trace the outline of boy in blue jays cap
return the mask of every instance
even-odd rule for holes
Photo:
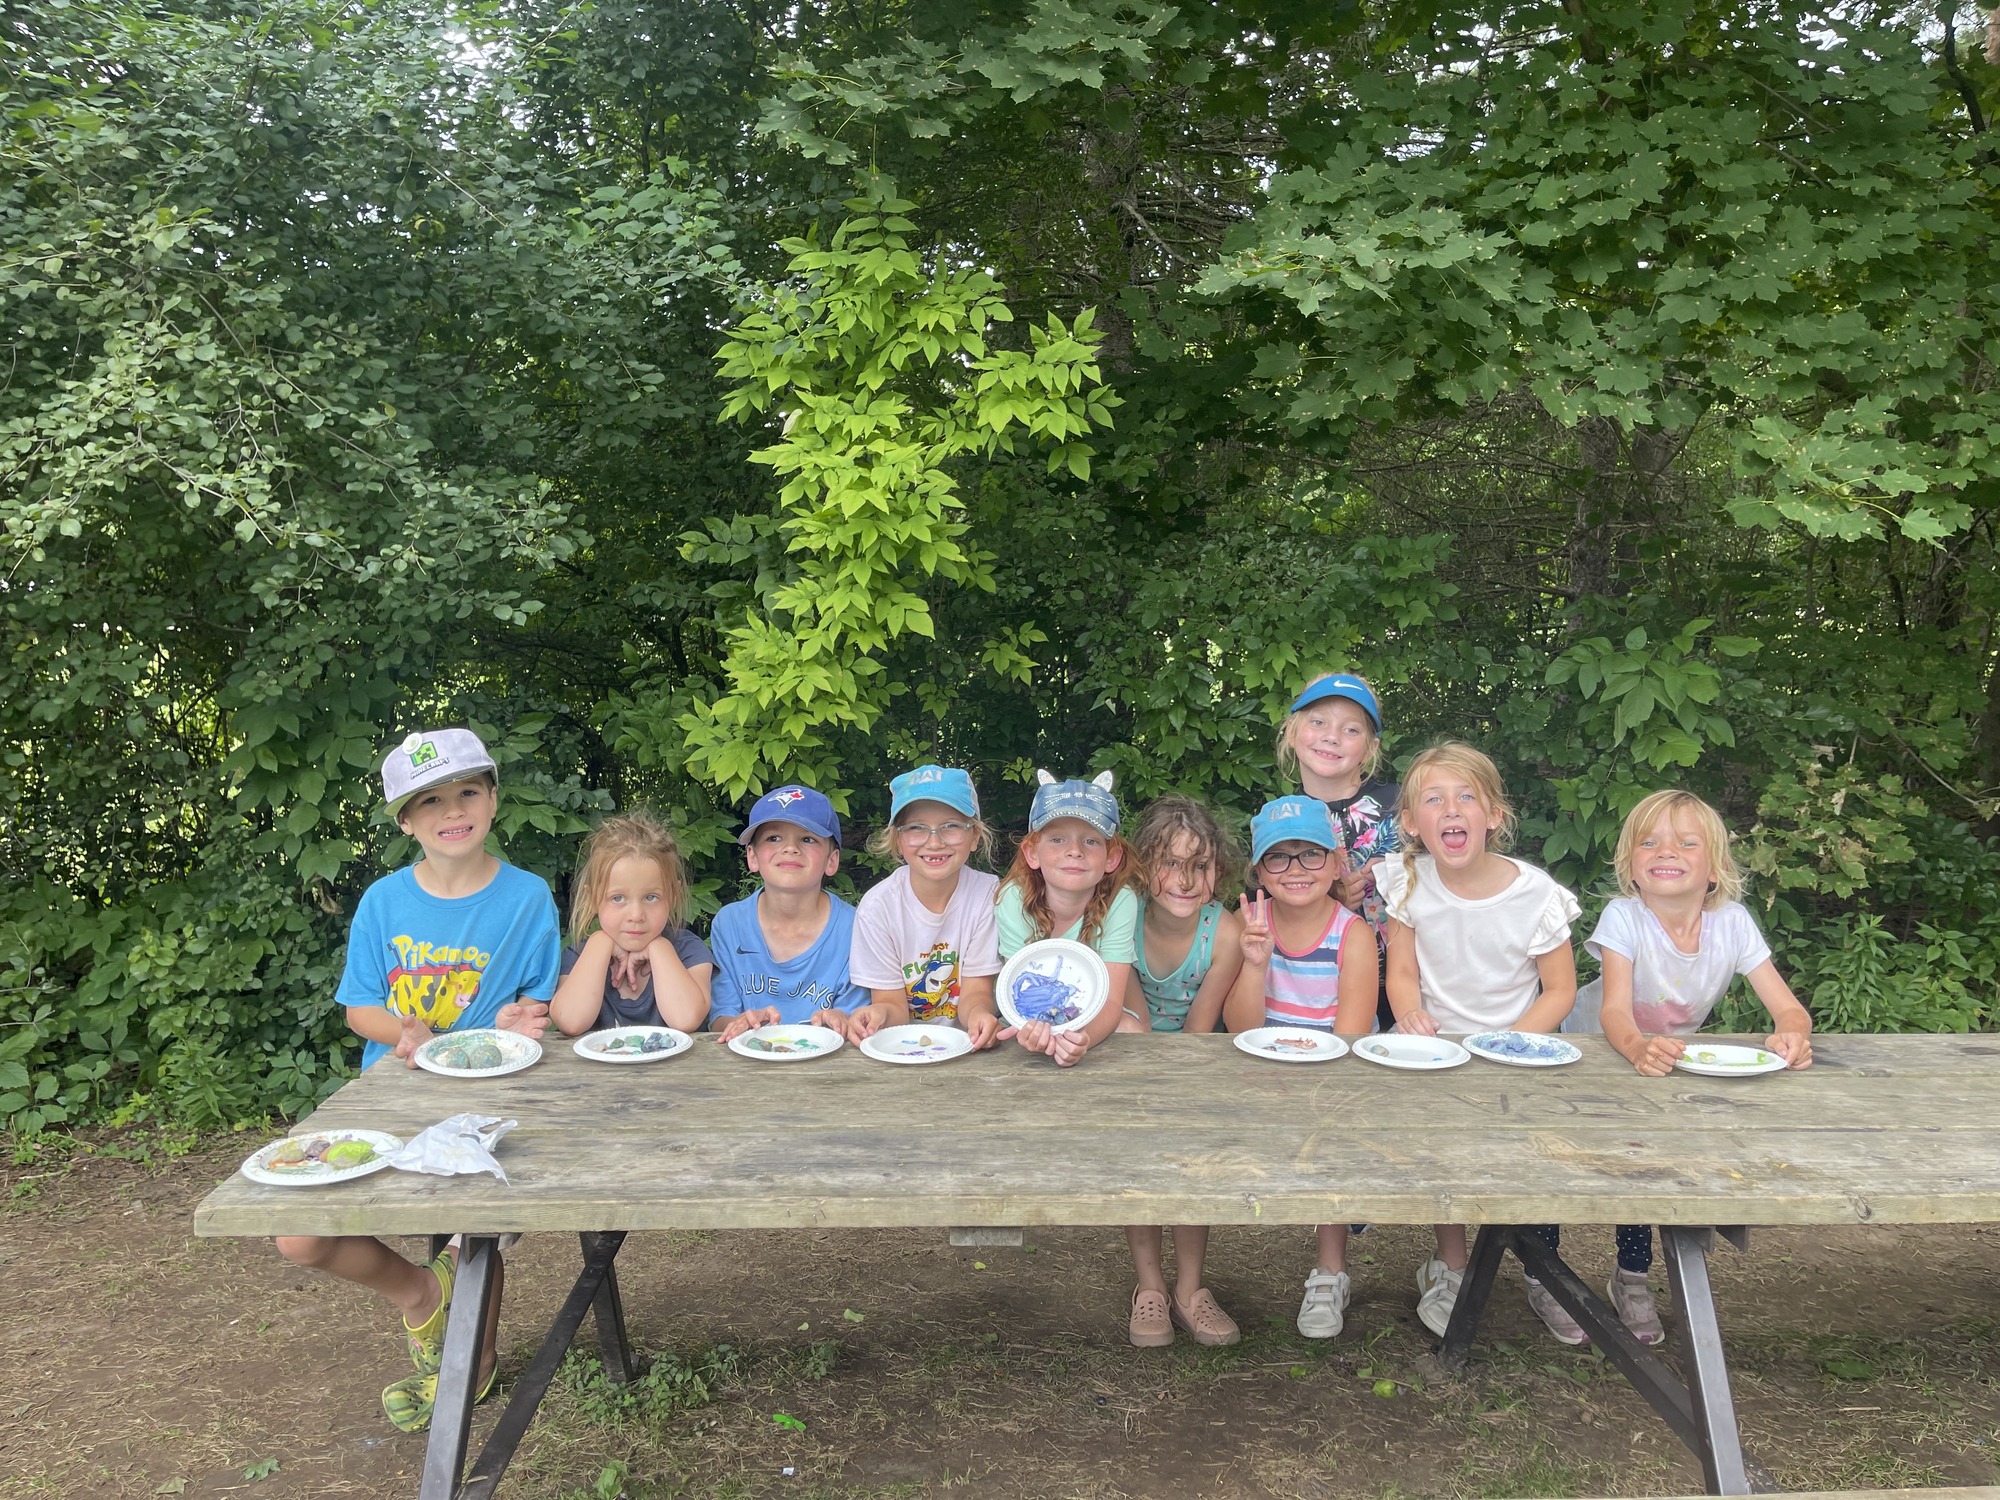
[[[801,785],[786,785],[765,794],[751,808],[739,838],[749,870],[763,880],[760,891],[719,911],[711,926],[710,943],[716,966],[710,1025],[724,1040],[763,1024],[814,1022],[839,1029],[839,1018],[868,1002],[869,995],[849,980],[849,955],[855,914],[853,906],[824,889],[824,880],[839,869],[841,824],[827,796]]]

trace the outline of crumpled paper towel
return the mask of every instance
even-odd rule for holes
[[[508,1177],[489,1149],[505,1134],[517,1126],[519,1121],[463,1112],[423,1130],[386,1158],[390,1166],[399,1170],[445,1176],[489,1172],[505,1184]]]

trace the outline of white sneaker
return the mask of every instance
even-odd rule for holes
[[[1420,1295],[1417,1310],[1420,1321],[1435,1335],[1443,1336],[1449,1324],[1462,1281],[1463,1269],[1450,1269],[1441,1259],[1433,1257],[1418,1269],[1416,1281]]]
[[[1297,1330],[1301,1336],[1316,1339],[1330,1339],[1338,1336],[1344,1328],[1344,1314],[1350,1295],[1350,1278],[1347,1272],[1329,1273],[1315,1269],[1306,1279],[1304,1297],[1297,1318]]]

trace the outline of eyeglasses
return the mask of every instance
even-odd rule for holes
[[[948,846],[954,846],[965,841],[971,832],[971,825],[965,822],[949,821],[934,826],[921,823],[905,823],[897,826],[896,833],[899,841],[912,847],[920,847],[930,842],[934,836],[939,843]]]
[[[1315,872],[1324,868],[1331,852],[1321,848],[1312,848],[1295,853],[1269,852],[1258,862],[1272,874],[1282,874],[1296,864],[1305,871]]]

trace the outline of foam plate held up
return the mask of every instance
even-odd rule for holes
[[[997,1007],[1008,1025],[1018,1027],[1030,1021],[1046,1021],[1054,1031],[1071,1031],[1087,1025],[1110,1000],[1109,973],[1100,955],[1084,944],[1070,939],[1054,938],[1031,943],[1018,950],[1002,969],[997,984]]]

